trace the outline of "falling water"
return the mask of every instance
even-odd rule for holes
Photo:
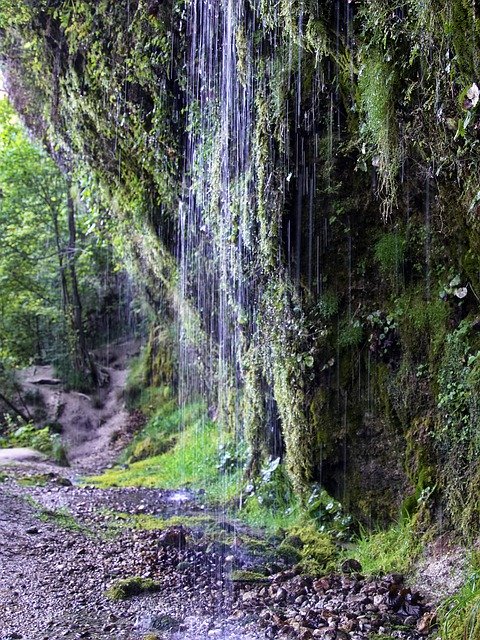
[[[182,191],[179,204],[177,256],[179,265],[178,334],[180,349],[179,393],[181,406],[202,396],[218,421],[220,441],[232,436],[222,430],[228,422],[234,436],[242,437],[243,419],[239,404],[245,380],[246,354],[257,346],[265,294],[274,276],[291,288],[297,303],[323,295],[324,263],[330,240],[328,195],[319,200],[319,175],[327,194],[331,191],[335,149],[340,136],[342,122],[338,61],[325,66],[319,59],[305,75],[305,42],[308,18],[301,0],[292,12],[285,3],[220,0],[192,0],[185,8],[185,31],[189,45],[185,53],[184,109],[186,125]],[[280,449],[278,412],[269,371],[272,356],[267,347],[260,357],[265,428],[274,450]],[[353,10],[337,0],[332,11],[337,61],[345,44],[353,40]],[[348,266],[348,310],[351,317],[352,279],[352,238],[348,235],[345,253]],[[340,391],[339,366],[335,372],[339,415],[343,413]]]
[[[425,294],[426,300],[430,300],[431,288],[431,235],[430,212],[430,192],[431,188],[430,184],[431,178],[430,173],[430,169],[427,169],[427,173],[425,181],[424,217],[425,237]]]

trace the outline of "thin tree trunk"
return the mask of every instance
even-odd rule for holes
[[[17,407],[5,396],[0,391],[0,401],[1,401],[25,422],[29,422],[30,418]]]
[[[79,291],[75,264],[76,260],[76,236],[75,207],[71,192],[70,183],[69,181],[67,202],[69,238],[67,254],[71,288],[71,296],[72,320],[75,337],[78,365],[79,370],[87,371],[90,373],[93,384],[98,386],[98,375],[97,370],[88,352],[82,318],[82,308],[81,299]]]

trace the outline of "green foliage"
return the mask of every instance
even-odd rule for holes
[[[178,424],[179,418],[182,429],[178,434],[174,445],[167,452],[129,464],[107,470],[103,475],[88,479],[100,487],[123,486],[138,486],[168,488],[190,487],[196,489],[203,489],[211,500],[227,499],[233,496],[238,489],[240,478],[239,469],[232,472],[219,473],[219,463],[220,447],[225,444],[215,423],[205,418],[204,411],[197,405],[187,405],[184,411],[175,409],[169,417],[159,419],[167,430]]]
[[[52,430],[48,425],[42,428],[39,428],[31,422],[25,424],[15,420],[7,414],[4,417],[4,423],[0,440],[0,448],[23,447],[30,447],[39,451],[48,457],[60,464],[68,464],[65,452],[59,434]]]
[[[438,407],[439,415],[437,423],[432,431],[433,440],[441,462],[439,476],[443,479],[447,508],[450,517],[468,538],[479,527],[480,515],[475,497],[478,488],[479,478],[477,462],[480,449],[480,440],[477,427],[480,413],[478,398],[480,387],[480,361],[470,321],[466,320],[461,322],[458,328],[447,336],[442,360],[438,372]]]
[[[390,278],[394,277],[398,277],[404,259],[405,249],[405,239],[403,235],[399,233],[392,232],[390,233],[384,233],[374,246],[374,253],[375,259],[379,266],[382,276]]]
[[[438,404],[442,417],[441,427],[434,433],[437,440],[447,448],[460,445],[473,447],[472,455],[478,453],[480,444],[477,440],[476,435],[477,402],[472,392],[480,382],[480,356],[478,352],[473,352],[469,343],[470,321],[463,321],[457,329],[446,337],[444,356],[440,366],[438,378]]]
[[[348,539],[351,535],[350,528],[352,524],[352,518],[344,510],[341,503],[332,498],[323,487],[317,485],[313,487],[311,494],[306,502],[305,516],[313,522],[321,533],[327,533],[339,540],[343,540]]]
[[[363,142],[363,153],[367,155],[374,167],[378,170],[379,180],[379,191],[383,199],[382,204],[384,217],[388,217],[396,201],[397,184],[396,180],[400,165],[400,154],[398,144],[398,135],[395,115],[393,91],[396,78],[394,70],[379,52],[370,50],[364,59],[359,74],[359,103],[363,118],[363,123],[360,129]]]
[[[436,367],[440,351],[442,350],[447,331],[447,322],[450,312],[447,304],[439,297],[434,297],[426,302],[422,291],[408,291],[403,295],[396,298],[395,307],[393,314],[397,321],[402,343],[414,362],[418,362],[425,367],[427,363],[433,367]]]
[[[334,569],[338,553],[337,549],[331,538],[328,534],[319,532],[315,525],[311,523],[295,526],[289,530],[289,535],[285,541],[288,544],[289,539],[299,539],[300,557],[299,565],[304,573],[311,575],[321,575]]]
[[[406,518],[392,525],[388,529],[371,532],[362,529],[353,549],[349,549],[344,555],[350,558],[354,558],[360,562],[363,572],[372,575],[380,575],[395,572],[405,573],[411,568],[422,549],[422,542],[416,531],[412,520]]]
[[[444,601],[438,611],[438,615],[442,640],[456,640],[460,638],[463,640],[476,640],[480,634],[480,573],[478,562],[474,560],[471,566],[469,575],[461,589]]]
[[[362,340],[364,331],[361,322],[358,320],[344,320],[339,328],[338,337],[338,343],[340,348],[353,348],[358,347]]]
[[[135,576],[127,578],[116,580],[106,592],[107,597],[112,600],[123,600],[146,593],[150,593],[158,591],[160,588],[160,584],[151,579]]]
[[[133,439],[122,454],[122,459],[130,462],[134,462],[165,453],[175,446],[179,434],[185,425],[190,425],[202,420],[204,413],[204,407],[199,403],[193,403],[179,409],[175,401],[167,397],[157,405],[158,407],[142,429]],[[154,390],[150,388],[142,394],[150,408]],[[156,397],[165,395],[161,389]],[[141,405],[146,410],[146,403]]]

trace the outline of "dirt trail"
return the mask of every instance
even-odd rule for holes
[[[284,568],[268,570],[268,577],[256,582],[232,582],[232,569],[254,570],[267,565],[265,558],[254,558],[247,547],[247,527],[210,515],[210,525],[197,523],[209,515],[204,506],[191,493],[136,488],[103,490],[76,484],[79,475],[98,471],[113,461],[129,431],[129,415],[123,406],[122,393],[126,377],[126,361],[136,348],[129,343],[103,354],[105,369],[111,381],[98,398],[62,391],[47,367],[25,371],[24,384],[33,392],[40,389],[48,419],[60,420],[71,466],[63,468],[32,458],[0,467],[0,640],[211,640],[259,640],[263,638],[366,640],[383,635],[405,640],[420,640],[435,629],[431,603],[404,603],[400,609],[389,602],[388,595],[398,576],[377,579],[354,575],[333,575],[315,580]],[[106,592],[116,581],[134,576],[153,579],[158,584],[158,592],[135,596],[123,601],[111,601]],[[138,529],[134,524],[146,516],[162,517],[161,530]],[[441,552],[434,573],[441,575],[440,569],[446,569],[453,584],[451,558]],[[430,585],[426,564],[418,578],[435,592],[435,580]],[[186,526],[168,520],[178,513]],[[270,542],[273,550],[279,542]]]
[[[124,405],[123,396],[128,370],[128,361],[139,352],[140,345],[139,341],[130,341],[119,344],[112,345],[95,353],[107,382],[93,396],[74,391],[65,391],[54,376],[53,366],[35,366],[24,370],[19,378],[27,398],[31,398],[28,408],[30,413],[41,417],[43,422],[53,422],[62,424],[62,440],[67,452],[67,457],[71,467],[75,472],[83,474],[93,473],[102,470],[113,461],[124,445],[130,431],[131,418]]]
[[[174,547],[161,550],[158,531],[137,531],[131,528],[115,529],[115,517],[109,510],[153,512],[170,517],[177,503],[174,493],[139,489],[105,491],[59,484],[60,477],[52,474],[46,486],[26,488],[11,479],[0,485],[0,640],[52,640],[88,638],[99,640],[136,640],[144,637],[175,640],[200,640],[214,637],[235,640],[256,640],[263,637],[239,624],[232,613],[232,593],[222,573],[222,558],[206,551],[202,546],[192,546],[189,551]],[[137,596],[125,601],[111,601],[105,591],[117,579],[132,576],[152,577],[161,585],[158,593]],[[181,561],[188,566],[189,572],[175,570]],[[195,509],[195,504],[181,504],[182,511]]]

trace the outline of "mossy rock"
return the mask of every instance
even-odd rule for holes
[[[279,555],[286,564],[293,565],[301,562],[302,554],[298,547],[296,547],[284,541],[278,548]]]
[[[106,592],[107,597],[112,600],[124,600],[134,596],[140,595],[144,593],[150,593],[158,591],[160,587],[159,583],[151,579],[141,578],[143,577],[135,576],[115,581],[112,585]]]
[[[258,571],[234,570],[231,575],[231,581],[235,583],[249,583],[262,582],[269,581],[264,574]]]
[[[165,439],[161,438],[156,438],[151,436],[147,436],[137,442],[129,458],[129,462],[131,463],[161,455],[167,452],[175,446],[177,439],[173,437]]]
[[[290,537],[297,537],[301,540],[303,547],[299,550],[286,543],[285,546],[286,550],[292,549],[301,555],[298,564],[302,572],[311,575],[318,575],[329,571],[335,568],[336,560],[338,553],[337,548],[328,534],[318,531],[313,523],[308,523],[303,526],[299,526],[292,529]]]

